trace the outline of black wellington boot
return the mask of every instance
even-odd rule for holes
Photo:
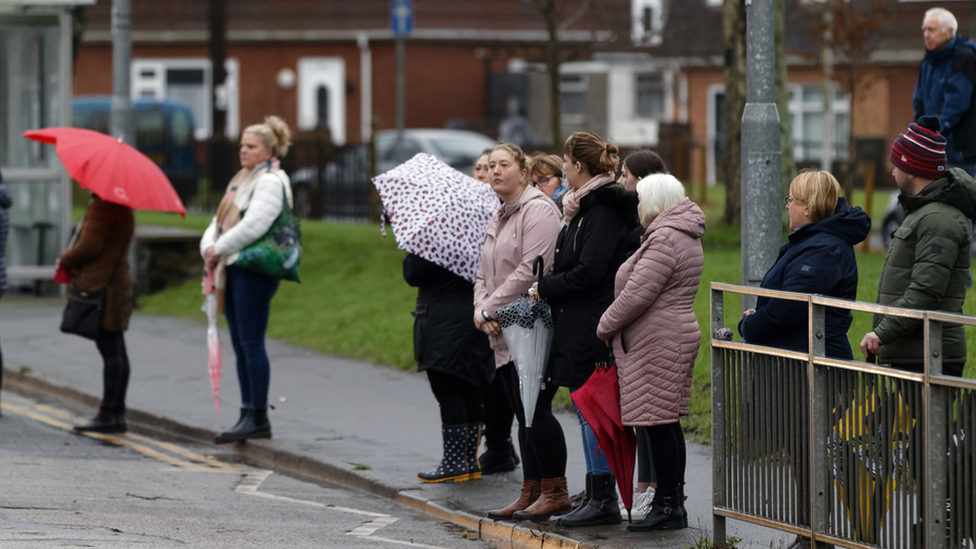
[[[462,482],[470,479],[466,456],[467,423],[447,426],[442,426],[443,456],[441,463],[433,470],[418,473],[418,479],[427,483],[436,483],[448,481]]]
[[[683,503],[685,499],[681,486],[671,495],[662,495],[663,491],[660,486],[654,497],[651,509],[642,520],[627,525],[627,530],[634,532],[645,532],[661,530],[675,530],[688,528],[688,515]]]
[[[124,413],[113,413],[100,410],[94,418],[88,423],[83,425],[76,426],[72,429],[77,432],[97,432],[107,434],[123,433],[127,431],[127,427],[124,418]]]
[[[570,514],[559,519],[558,524],[567,527],[582,527],[604,525],[620,524],[622,520],[619,508],[614,477],[612,474],[591,475],[591,496],[587,502],[577,510]]]
[[[483,423],[467,423],[465,454],[466,462],[469,474],[469,480],[481,479],[482,475],[482,468],[478,458],[478,449],[480,444],[483,428]]]
[[[215,443],[220,444],[254,438],[258,438],[271,439],[271,426],[267,416],[267,408],[258,408],[248,409],[251,413],[246,413],[242,407],[242,418],[235,427],[228,431],[222,433],[215,438]]]

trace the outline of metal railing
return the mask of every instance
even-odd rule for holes
[[[722,283],[711,283],[711,327],[713,474],[713,539],[726,540],[726,519],[735,519],[809,537],[821,547],[827,544],[850,548],[914,548],[973,547],[976,526],[976,380],[943,375],[942,324],[976,326],[976,317],[896,308],[813,295],[774,291]],[[828,307],[919,319],[924,327],[924,373],[826,357],[825,311]],[[725,326],[724,299],[726,294],[772,297],[808,303],[808,353],[715,339],[716,330]]]

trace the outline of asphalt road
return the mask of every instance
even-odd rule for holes
[[[66,402],[42,402],[4,392],[0,422],[0,547],[7,549],[43,549],[59,547],[220,548],[422,547],[475,549],[493,547],[492,541],[477,539],[478,532],[466,532],[452,524],[434,521],[428,516],[385,499],[324,482],[290,478],[261,468],[259,464],[241,463],[238,454],[220,447],[159,440],[131,434],[117,436],[72,434],[69,426],[81,420]]]

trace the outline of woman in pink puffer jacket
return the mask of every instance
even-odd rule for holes
[[[673,530],[687,527],[687,513],[683,505],[684,496],[685,444],[679,421],[680,415],[687,415],[693,369],[702,336],[692,309],[703,267],[703,254],[700,239],[705,230],[705,217],[700,208],[686,197],[682,184],[670,174],[654,174],[643,179],[636,185],[639,198],[638,213],[645,230],[639,248],[618,270],[615,280],[615,299],[600,320],[597,333],[602,340],[611,342],[618,369],[623,424],[645,429],[650,441],[658,485],[651,508],[643,520],[627,525],[629,531]]]

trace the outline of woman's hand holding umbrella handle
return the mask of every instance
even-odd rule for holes
[[[528,298],[532,300],[536,300],[540,299],[538,291],[538,282],[534,282],[528,290]]]
[[[492,321],[487,321],[483,324],[482,329],[483,332],[490,336],[497,337],[501,335],[501,329],[499,323],[494,320],[490,320]]]

